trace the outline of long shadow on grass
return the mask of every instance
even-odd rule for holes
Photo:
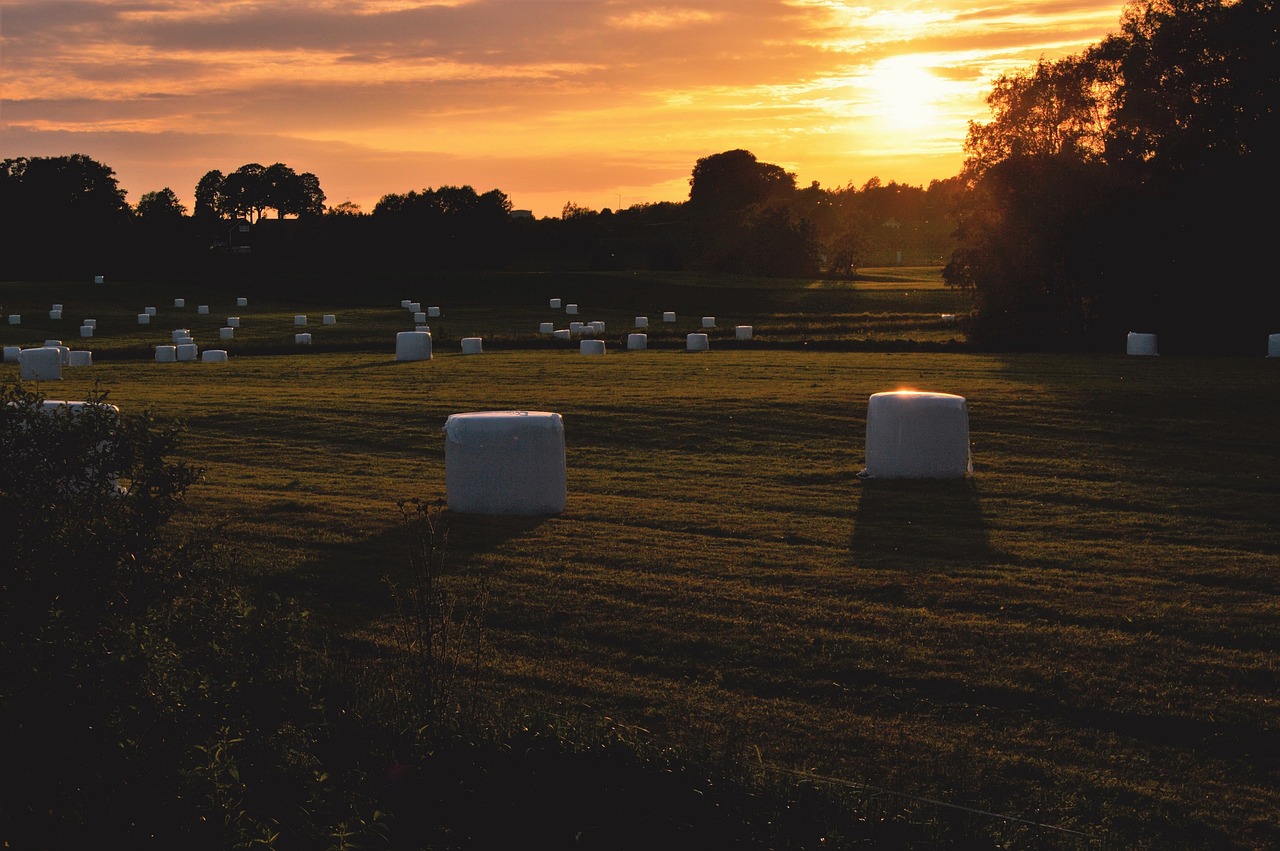
[[[281,593],[300,598],[303,603],[341,631],[358,629],[395,611],[392,587],[408,588],[415,582],[414,538],[416,534],[413,521],[406,519],[387,530],[347,544],[326,547],[323,554],[303,562],[286,575],[272,581]],[[544,516],[491,516],[464,514],[444,511],[441,516],[442,528],[447,529],[447,537],[440,539],[444,547],[442,574],[446,576],[466,573],[475,556],[498,549],[510,541],[530,533],[551,518]]]
[[[953,569],[958,566],[979,567],[989,562],[992,556],[986,524],[982,516],[977,487],[974,480],[967,479],[936,479],[859,480],[859,497],[851,543],[851,553],[855,565],[868,568],[922,570]]]

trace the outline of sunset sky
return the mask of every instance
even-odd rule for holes
[[[369,212],[383,194],[465,183],[480,192],[497,188],[537,216],[558,216],[566,201],[594,209],[687,199],[689,175],[697,158],[741,147],[796,174],[799,185],[861,185],[870,177],[921,185],[958,172],[968,120],[986,120],[985,98],[994,76],[1082,50],[1118,28],[1123,0],[860,0],[702,0],[664,3],[627,0],[240,0],[0,0],[0,158],[83,153],[113,168],[130,202],[167,185],[190,210],[195,183],[209,170],[278,162],[316,174],[331,206],[349,200]]]

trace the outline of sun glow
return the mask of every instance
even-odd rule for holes
[[[948,94],[946,82],[929,71],[920,56],[904,55],[882,60],[873,66],[865,81],[872,95],[874,108],[882,123],[889,128],[899,130],[922,131],[934,128],[942,118],[940,104]]]

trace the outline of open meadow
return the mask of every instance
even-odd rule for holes
[[[83,398],[97,381],[112,404],[186,422],[185,459],[205,469],[177,526],[190,532],[217,526],[246,569],[276,590],[299,598],[333,628],[335,650],[375,669],[401,636],[391,587],[410,581],[409,537],[399,503],[445,497],[443,423],[451,413],[491,410],[552,410],[564,416],[569,506],[561,516],[519,519],[446,514],[446,576],[484,630],[460,660],[464,687],[510,715],[545,713],[573,724],[607,720],[650,742],[790,778],[807,774],[857,807],[959,813],[972,831],[1017,848],[1263,848],[1280,846],[1280,362],[1263,357],[1126,357],[1121,339],[1114,354],[1003,354],[966,352],[949,317],[964,305],[926,269],[915,280],[723,285],[669,281],[652,292],[618,277],[592,291],[510,282],[443,295],[434,358],[395,362],[394,332],[413,328],[397,300],[304,303],[253,293],[248,307],[229,307],[232,291],[187,292],[184,312],[171,308],[174,288],[131,291],[127,302],[78,284],[65,309],[100,314],[92,343],[36,318],[35,285],[0,285],[6,313],[24,313],[22,326],[0,325],[4,345],[38,345],[47,334],[95,351],[95,362],[39,387],[48,398]],[[974,475],[950,481],[860,479],[869,394],[906,387],[967,398]],[[531,332],[552,317],[547,297],[581,301],[579,320],[606,320],[609,353],[598,358]],[[177,327],[190,327],[203,348],[228,348],[229,362],[156,364],[149,353]],[[707,314],[718,316],[709,352],[684,352],[683,337]],[[654,345],[646,351],[624,350],[634,315],[648,313]],[[244,325],[224,347],[216,341],[223,319],[239,311]],[[461,355],[457,338],[484,334],[485,354]],[[144,303],[160,307],[149,330],[135,324]],[[754,325],[753,346],[733,339],[734,324]],[[678,328],[662,330],[661,310],[679,310]],[[314,332],[312,348],[293,344],[294,330]],[[17,365],[2,364],[0,382],[17,381]]]

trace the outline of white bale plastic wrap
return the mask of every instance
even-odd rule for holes
[[[647,328],[649,324],[648,316],[636,316],[634,322],[634,327],[638,329],[643,328]]]
[[[225,340],[234,339],[235,328],[231,327],[223,327],[219,329],[219,335],[220,339]]]
[[[713,316],[702,316],[702,327],[707,328],[716,328],[716,318]]]
[[[544,334],[553,334],[554,330],[554,323],[550,322],[542,322],[539,326],[539,333]]]
[[[566,314],[571,315],[578,315],[578,306],[576,303],[572,303],[565,306],[565,310]]]
[[[595,333],[600,334],[605,333],[606,328],[606,324],[604,321],[596,320],[589,323]]]
[[[588,327],[583,322],[577,321],[572,321],[569,325],[569,330],[571,334],[579,334],[583,332],[584,328]]]
[[[183,338],[190,338],[190,329],[174,329],[171,334],[171,341],[176,344],[180,342]]]
[[[241,320],[239,316],[227,316],[226,326],[233,328],[237,328],[241,327]]]
[[[307,315],[294,315],[294,326],[305,326],[307,323]]]
[[[412,302],[410,299],[402,299],[400,303],[401,308],[407,309]]]
[[[149,306],[144,309],[144,313],[150,316],[155,316],[157,313],[157,308],[153,306]]]
[[[64,342],[60,339],[46,339],[43,343],[43,347],[62,347]]]
[[[3,346],[3,363],[18,363],[20,358],[21,346]]]
[[[92,352],[85,350],[73,350],[68,353],[66,364],[68,366],[74,367],[83,366],[92,366]]]
[[[299,345],[310,345],[312,342],[312,335],[307,332],[295,334],[295,343]]]
[[[238,297],[236,300],[236,307],[244,307],[248,305],[248,299],[244,297]]]
[[[562,302],[560,298],[549,298],[549,307],[552,309],[560,309]]]
[[[753,326],[747,325],[740,325],[735,327],[735,336],[737,340],[751,340],[753,337]]]
[[[686,339],[687,351],[709,351],[709,342],[708,335],[704,333],[689,333]]]
[[[582,340],[580,343],[580,354],[587,355],[601,355],[606,354],[606,343],[602,340]]]
[[[860,475],[873,478],[961,478],[972,473],[967,405],[965,397],[944,393],[901,390],[871,394],[869,398],[866,423],[866,467]]]
[[[558,329],[553,331],[553,335],[556,339],[563,340],[567,340],[571,339],[573,333],[571,329]]]
[[[201,315],[205,315],[209,314],[210,308],[208,304],[202,304],[197,306],[197,313]]]
[[[418,311],[413,314],[413,320],[415,324],[422,324],[426,322],[427,318],[426,312]]]
[[[414,330],[420,332],[430,333],[431,329],[430,325],[420,324],[419,325],[415,325]]]
[[[176,361],[176,355],[177,347],[174,345],[156,345],[155,361],[158,363],[171,363]]]
[[[21,325],[21,314],[10,314],[8,317],[8,323],[11,325]]]
[[[63,311],[64,307],[64,303],[53,303],[51,306],[51,310]]]
[[[412,313],[422,312],[421,302],[410,302],[407,307],[407,310]]]
[[[20,379],[24,381],[62,380],[63,353],[60,348],[56,347],[23,348],[19,354]]]
[[[559,514],[566,509],[567,483],[563,421],[559,413],[536,411],[489,411],[449,415],[444,426],[446,491],[448,508],[459,513],[494,515],[534,515]]]
[[[395,361],[416,361],[432,359],[432,342],[431,335],[424,331],[397,332],[396,338]]]
[[[463,354],[478,354],[482,353],[482,338],[478,337],[467,337],[461,339],[461,349]]]
[[[82,325],[96,328],[97,320],[92,318],[83,320]]]
[[[429,318],[441,317],[441,311],[440,307],[436,306],[429,306],[426,312]]]
[[[223,363],[228,361],[228,354],[226,350],[209,349],[201,353],[201,362],[206,363]]]
[[[1157,356],[1157,336],[1152,333],[1146,333],[1128,332],[1126,343],[1126,350],[1128,355],[1145,356]]]
[[[150,324],[151,315],[146,313],[142,313],[137,315],[137,320],[139,324],[145,325]]]
[[[173,304],[173,308],[185,308],[185,299],[181,298],[175,298]]]
[[[176,345],[176,360],[180,362],[193,362],[197,360],[198,348],[196,344],[192,343],[181,343]]]
[[[666,323],[672,323],[676,322],[676,316],[675,312],[668,311],[663,313],[663,321]]]
[[[630,333],[627,338],[627,346],[628,350],[643,350],[647,349],[647,334],[643,333]]]
[[[92,337],[94,332],[94,326],[90,325],[82,325],[80,328],[80,337],[85,338]]]
[[[100,275],[94,277],[94,284],[100,284],[104,283],[104,276]]]
[[[62,320],[62,310],[58,309],[54,309],[49,311],[49,320]]]
[[[336,325],[336,314],[324,314],[322,317],[322,325]]]
[[[1268,337],[1268,357],[1280,357],[1280,333],[1275,334],[1270,334]]]

